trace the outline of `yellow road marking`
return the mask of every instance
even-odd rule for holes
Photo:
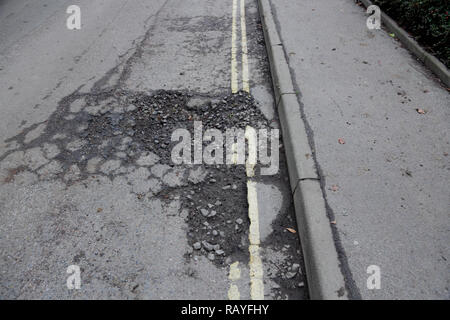
[[[247,126],[245,130],[245,138],[247,139],[248,143],[248,157],[246,163],[246,173],[247,177],[253,177],[254,175],[254,168],[257,162],[257,134],[255,129],[249,126]]]
[[[232,164],[236,165],[237,163],[238,158],[237,149],[237,143],[233,143],[232,146]]]
[[[259,253],[260,248],[259,215],[256,182],[252,181],[248,179],[247,183],[248,213],[250,221],[249,232],[249,247],[250,259],[249,264],[250,270],[251,298],[254,300],[264,300],[263,268],[261,259]],[[248,144],[248,158],[246,162],[246,173],[248,178],[254,177],[254,167],[257,161],[257,134],[255,129],[247,125],[245,132],[245,136]]]
[[[248,142],[248,158],[246,162],[246,174],[248,178],[247,184],[248,212],[250,221],[249,234],[249,239],[250,243],[249,248],[250,259],[249,263],[250,275],[250,291],[251,299],[256,300],[264,300],[264,294],[263,271],[262,261],[259,254],[260,248],[259,218],[256,183],[250,180],[254,175],[254,170],[257,160],[257,134],[254,128],[247,126],[245,132],[245,136]],[[240,0],[241,43],[242,53],[242,80],[243,90],[250,93],[249,77],[248,52],[246,28],[245,5],[245,0]],[[236,36],[237,4],[237,0],[233,0],[232,40],[231,59],[231,85],[232,93],[236,93],[239,87],[238,82]],[[240,270],[238,267],[238,262],[230,265],[230,271],[229,278],[233,281],[240,278]],[[230,300],[239,299],[240,295],[237,285],[232,283],[228,292],[228,296]],[[235,151],[236,146],[233,144],[232,149],[233,154],[232,159],[233,164],[237,162]]]
[[[241,274],[239,266],[239,262],[237,261],[230,265],[229,279],[234,282],[235,281],[239,279]],[[228,296],[229,300],[240,300],[240,293],[238,288],[236,284],[232,283],[228,292]]]
[[[240,293],[238,288],[235,284],[231,284],[228,292],[228,296],[229,300],[240,300]]]
[[[245,0],[241,0],[241,29],[242,63],[242,74],[243,90],[249,93],[250,92],[249,79],[248,55],[247,39],[246,28],[246,23],[245,4]]]
[[[230,268],[229,279],[234,281],[240,279],[241,273],[239,266],[239,262],[237,261],[230,265]]]
[[[251,299],[254,300],[264,300],[263,268],[261,259],[259,253],[260,238],[259,229],[259,218],[257,197],[256,184],[255,182],[248,180],[247,182],[249,213],[250,222],[249,235],[250,244],[249,246],[250,260],[249,265],[250,269]]]
[[[233,9],[232,20],[232,39],[231,60],[231,83],[232,93],[234,93],[238,92],[238,80],[237,61],[236,57],[237,53],[236,42],[237,33],[236,29],[237,29],[236,23],[237,17],[237,0],[233,0],[232,11]]]

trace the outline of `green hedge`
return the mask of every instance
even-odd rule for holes
[[[413,36],[423,46],[437,57],[450,69],[450,0],[372,0],[372,2],[378,5],[386,13]]]

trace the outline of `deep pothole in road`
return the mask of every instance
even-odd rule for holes
[[[255,128],[268,128],[269,124],[259,110],[252,96],[244,92],[227,95],[211,97],[181,91],[157,91],[152,94],[119,90],[107,90],[99,93],[75,93],[63,99],[56,110],[45,123],[24,129],[20,134],[6,141],[13,148],[0,157],[0,162],[22,158],[21,164],[9,169],[11,174],[2,182],[9,183],[14,180],[15,175],[25,171],[35,175],[39,181],[59,179],[68,185],[80,183],[91,177],[104,176],[113,179],[117,176],[127,176],[138,199],[145,197],[157,197],[164,201],[180,200],[182,204],[181,214],[189,225],[188,240],[192,249],[185,257],[189,259],[200,253],[218,265],[225,265],[231,255],[234,259],[247,260],[248,230],[246,187],[246,173],[243,165],[174,165],[170,154],[177,141],[171,142],[172,133],[179,128],[194,132],[193,122],[201,122],[204,130],[214,128],[224,132],[229,128],[245,128],[248,124]]]
[[[176,143],[171,141],[172,131],[179,129],[186,129],[193,134],[193,123],[201,120],[203,131],[212,128],[225,132],[229,128],[243,129],[247,126],[271,129],[271,124],[262,114],[252,96],[244,92],[219,96],[210,96],[178,91],[157,91],[151,94],[112,89],[94,93],[75,93],[61,100],[57,109],[46,122],[25,128],[20,134],[7,140],[10,150],[0,156],[0,168],[9,163],[15,163],[2,183],[11,183],[20,174],[27,173],[35,176],[40,181],[60,180],[69,186],[73,184],[82,183],[87,179],[101,176],[113,179],[118,176],[126,176],[138,201],[145,197],[159,199],[168,204],[174,201],[180,201],[180,215],[186,222],[189,248],[184,257],[189,261],[203,255],[219,267],[224,267],[235,261],[248,262],[248,233],[249,225],[245,167],[241,165],[174,165],[170,153]],[[300,272],[293,277],[289,276],[288,266],[295,264],[297,253],[293,251],[288,254],[284,261],[286,268],[281,270],[279,265],[271,272],[281,286],[275,295],[281,297],[289,286],[289,297],[302,278]],[[289,236],[281,233],[284,228],[280,224],[278,235],[274,242],[281,244],[291,242]],[[280,250],[287,250],[281,245]],[[291,251],[297,246],[293,245]]]

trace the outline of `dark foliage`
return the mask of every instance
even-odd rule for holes
[[[450,68],[450,0],[372,0],[375,4],[379,5],[381,9],[412,35],[423,46],[442,61],[446,66]]]

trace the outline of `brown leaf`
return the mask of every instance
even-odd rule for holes
[[[331,190],[334,192],[338,191],[339,187],[336,185],[332,185]]]
[[[332,224],[336,225],[336,220],[332,220],[334,221],[331,221],[331,225]]]
[[[421,108],[415,110],[420,114],[424,114],[427,112],[423,109],[419,109]]]
[[[103,209],[102,208],[98,208],[97,211],[99,213],[103,211]]]
[[[345,144],[345,140],[343,138],[339,138],[338,140],[339,144]]]
[[[291,228],[287,228],[285,229],[294,234],[297,232],[297,231]]]

